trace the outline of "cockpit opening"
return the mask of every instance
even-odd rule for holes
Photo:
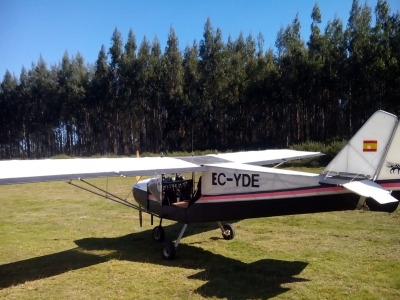
[[[188,201],[192,198],[193,184],[193,180],[191,179],[188,180],[183,176],[179,174],[175,174],[175,176],[163,176],[162,185],[162,204],[165,205],[170,206],[177,202]]]
[[[148,188],[149,192],[155,197],[158,202],[164,206],[172,206],[181,207],[185,208],[199,199],[201,195],[201,175],[197,184],[197,189],[194,188],[194,179],[196,175],[192,174],[192,179],[187,179],[182,175],[178,173],[165,175],[167,174],[156,175],[149,181]]]

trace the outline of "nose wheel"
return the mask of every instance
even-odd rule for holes
[[[222,237],[226,240],[231,240],[234,238],[235,234],[235,230],[233,225],[228,223],[227,223],[223,225],[219,222],[217,222],[217,223],[220,228],[222,232]]]
[[[175,244],[174,243],[170,241],[167,241],[163,243],[162,248],[162,257],[167,260],[171,260],[175,258],[176,252]]]
[[[159,242],[163,242],[165,238],[165,232],[162,226],[155,226],[152,233],[153,240]]]
[[[185,231],[187,227],[187,224],[184,224],[183,228],[182,228],[178,237],[175,243],[174,243],[171,241],[167,241],[163,243],[162,248],[162,257],[167,260],[171,260],[175,258],[176,252],[176,250]]]

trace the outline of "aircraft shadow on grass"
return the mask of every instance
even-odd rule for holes
[[[297,277],[308,264],[300,261],[286,261],[270,259],[263,259],[249,264],[204,250],[195,246],[181,243],[178,248],[176,260],[166,261],[161,258],[161,244],[151,241],[151,230],[144,231],[114,238],[86,238],[75,241],[78,247],[65,251],[6,264],[0,266],[0,289],[27,282],[54,276],[74,270],[87,267],[115,259],[136,262],[145,262],[159,265],[195,269],[203,269],[199,273],[189,276],[189,279],[205,280],[205,284],[194,291],[204,297],[231,298],[269,298],[285,292],[290,289],[280,286],[286,283],[308,281]],[[197,224],[186,231],[185,236],[193,235],[202,232],[215,229],[215,224]],[[180,223],[163,227],[170,237],[177,236],[181,227]],[[110,251],[105,255],[98,255],[89,252],[104,250]],[[221,238],[221,242],[226,242]]]

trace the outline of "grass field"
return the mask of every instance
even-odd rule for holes
[[[176,260],[166,261],[161,258],[161,245],[151,240],[151,230],[158,222],[151,226],[149,216],[144,215],[144,226],[140,228],[136,211],[100,198],[61,182],[19,185],[0,186],[0,298],[13,299],[262,299],[274,298],[279,299],[400,299],[400,210],[390,214],[365,211],[341,212],[244,220],[235,222],[236,236],[231,242],[223,240],[220,231],[214,223],[190,225],[179,246]],[[111,179],[107,184],[118,190],[121,195],[127,195],[133,182],[132,178]],[[176,239],[182,225],[164,221],[167,238]],[[96,181],[105,186],[106,182]]]

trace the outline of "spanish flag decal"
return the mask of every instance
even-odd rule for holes
[[[377,150],[377,141],[375,140],[364,140],[363,143],[363,152],[376,152]]]

